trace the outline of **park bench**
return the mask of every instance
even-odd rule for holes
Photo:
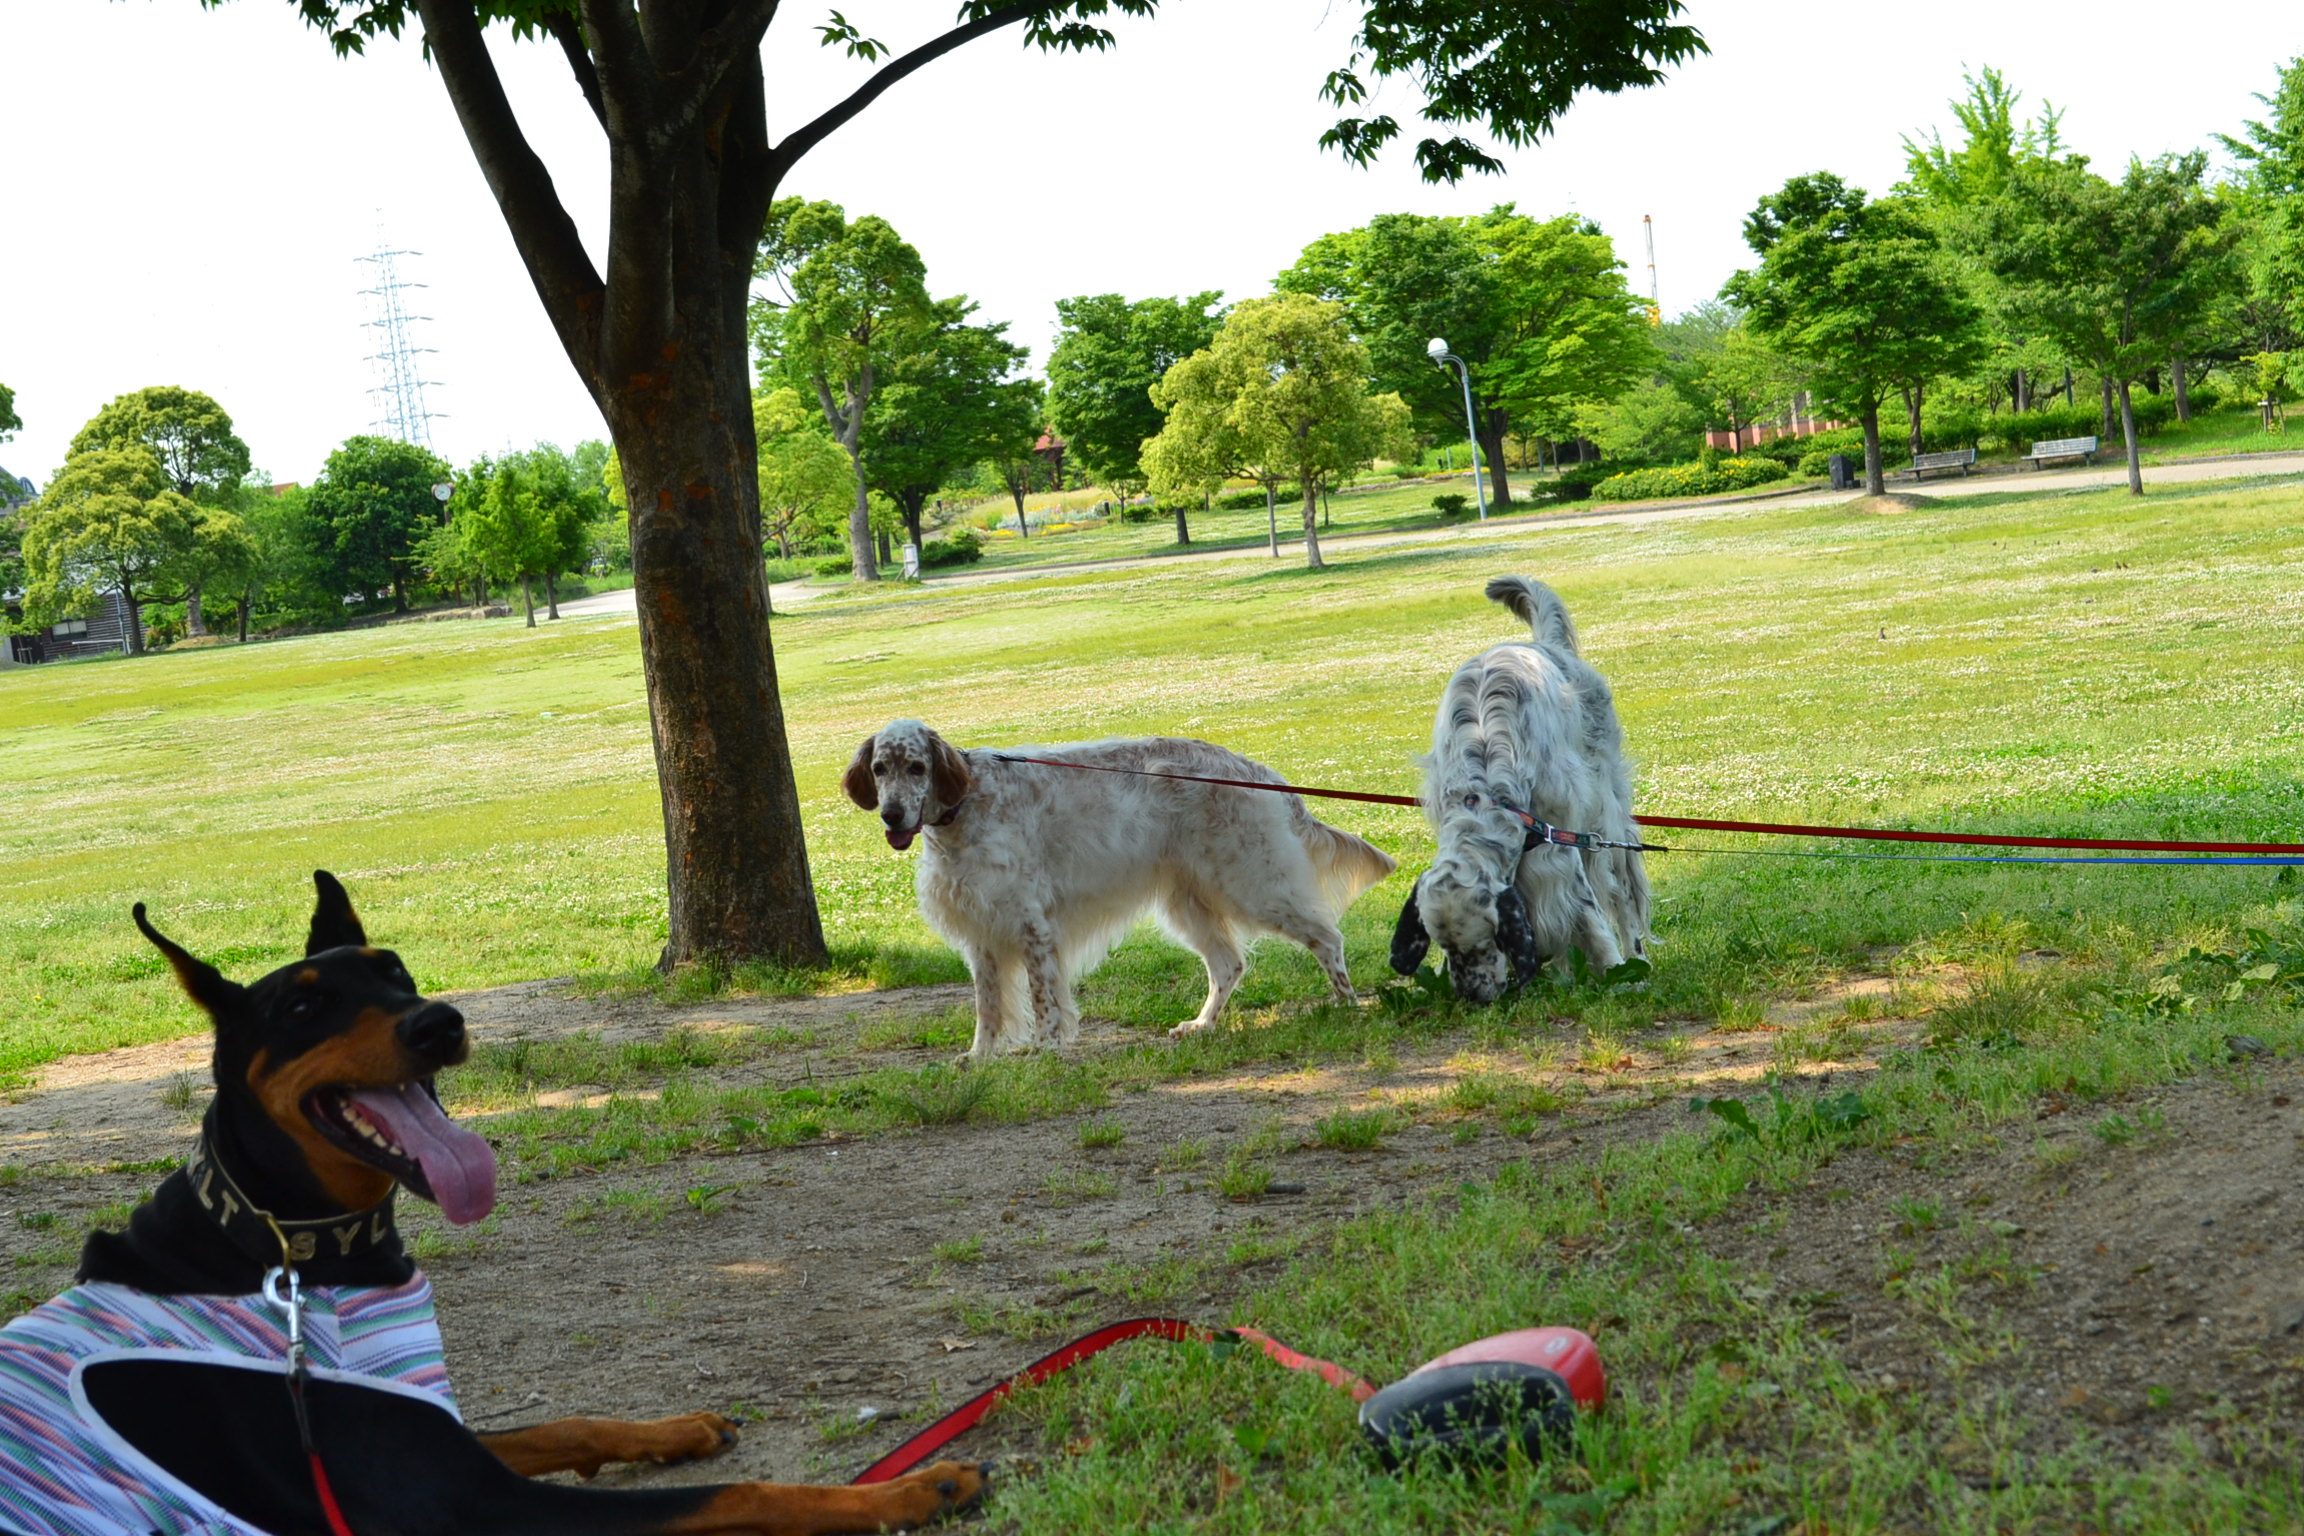
[[[2043,467],[2048,459],[2080,459],[2092,464],[2099,447],[2099,438],[2095,436],[2034,442],[2030,453],[2021,457],[2035,468]]]
[[[1962,450],[1915,455],[1907,472],[1917,482],[1929,471],[1957,469],[1965,476],[1977,460],[1977,451],[1973,448]]]

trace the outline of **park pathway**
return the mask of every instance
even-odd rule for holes
[[[1814,490],[1632,505],[1620,508],[1502,516],[1456,527],[1378,533],[1323,535],[1323,551],[1331,553],[1509,537],[1536,529],[1643,523],[1736,512],[1760,504],[1772,509],[1828,506],[1856,500],[1860,492]],[[1931,497],[1976,494],[2055,494],[2116,488],[2126,484],[2125,464],[2117,461],[2080,471],[2009,471],[1920,482],[1891,482],[1893,492]],[[1123,556],[962,572],[928,578],[930,586],[961,586],[1034,579],[1046,576],[1194,562],[1270,560],[1266,546],[1245,545],[1154,555]],[[2304,451],[2189,460],[2145,469],[2147,486],[2304,474]],[[636,611],[630,589],[560,603],[566,617],[629,615]],[[840,588],[793,581],[771,586],[773,609],[786,612],[811,598]],[[1291,558],[1300,545],[1284,541],[1281,559]]]

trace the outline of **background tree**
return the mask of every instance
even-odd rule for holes
[[[1041,387],[1036,380],[1010,377],[1027,359],[1027,350],[1005,340],[1006,324],[970,325],[966,320],[976,307],[963,298],[935,303],[930,326],[915,333],[907,349],[889,358],[866,420],[864,465],[870,486],[895,504],[912,545],[924,549],[923,512],[929,499],[955,477],[1033,430],[1042,417]]]
[[[1025,503],[1027,497],[1041,479],[1047,475],[1047,465],[1035,449],[1042,436],[1053,432],[1053,426],[1044,421],[1035,425],[1029,437],[1022,436],[1002,446],[990,462],[1002,486],[1012,498],[1018,520],[1019,538],[1029,538],[1029,526]]]
[[[1993,270],[2009,291],[2008,307],[2046,335],[2074,362],[2101,374],[2116,390],[2132,494],[2142,494],[2140,458],[2131,392],[2132,381],[2169,360],[2240,276],[2232,257],[2239,232],[2202,186],[2207,157],[2199,152],[2132,164],[2117,185],[2089,171],[2082,157],[2015,173],[2005,197],[1988,211],[1985,240]]]
[[[1132,302],[1115,293],[1056,300],[1060,328],[1048,362],[1048,414],[1054,430],[1064,438],[1089,475],[1123,501],[1141,492],[1149,481],[1140,460],[1142,445],[1161,430],[1164,418],[1150,396],[1153,388],[1177,362],[1212,344],[1220,323],[1218,290],[1178,298],[1148,298]],[[1180,514],[1179,543],[1189,542]]]
[[[176,489],[157,458],[140,446],[94,448],[72,455],[36,503],[22,513],[22,553],[26,576],[25,619],[36,627],[85,610],[104,592],[116,593],[126,609],[127,650],[131,655],[144,652],[141,611],[148,602],[174,599],[165,585],[169,571],[192,541],[199,509]]]
[[[2279,69],[2274,93],[2255,96],[2269,111],[2265,120],[2247,119],[2240,136],[2215,135],[2234,161],[2239,175],[2223,192],[2233,206],[2241,280],[2231,308],[2232,353],[2291,351],[2304,345],[2304,319],[2297,310],[2298,294],[2304,294],[2304,59],[2294,59]]]
[[[492,578],[520,583],[526,627],[535,628],[533,584],[559,550],[557,522],[535,469],[526,455],[511,454],[498,459],[477,461],[459,478],[450,505],[452,523],[462,523],[464,548]]]
[[[636,601],[667,836],[669,920],[664,962],[758,955],[811,964],[825,957],[769,641],[745,336],[746,300],[771,205],[800,158],[901,81],[965,44],[1015,26],[1032,48],[1079,51],[1111,45],[1100,17],[1153,15],[1158,0],[962,0],[955,24],[898,53],[836,15],[830,24],[756,0],[291,0],[345,54],[420,19],[427,56],[443,83],[567,356],[612,430],[630,494]],[[1376,0],[1365,8],[1323,93],[1347,111],[1389,79],[1404,79],[1436,125],[1478,125],[1509,146],[1533,142],[1584,88],[1612,92],[1659,82],[1665,67],[1704,49],[1674,0],[1529,5],[1519,0]],[[482,28],[490,21],[559,47],[607,140],[607,261],[597,268],[511,104]],[[778,17],[880,67],[863,83],[775,141],[761,45]],[[1428,178],[1448,181],[1501,164],[1467,137],[1433,135],[1413,152]],[[1322,141],[1359,163],[1400,135],[1396,118],[1344,116]]]
[[[310,624],[340,622],[344,610],[341,598],[332,581],[333,533],[313,519],[308,488],[291,486],[274,493],[265,478],[253,475],[244,484],[239,511],[250,540],[250,561],[241,575],[236,607],[238,638],[247,640],[252,616],[261,606],[276,623]]]
[[[0,444],[8,441],[23,427],[15,407],[15,391],[4,383],[0,383]]]
[[[232,507],[203,505],[195,500],[182,543],[162,574],[181,593],[186,606],[187,633],[196,637],[209,634],[204,622],[203,597],[210,590],[230,594],[245,590],[246,578],[251,574],[257,554],[254,537],[240,513]]]
[[[408,585],[422,566],[416,547],[423,536],[442,521],[441,506],[430,487],[454,478],[449,466],[430,451],[397,439],[363,435],[350,438],[329,456],[311,488],[307,505],[310,516],[325,533],[329,574],[339,594],[367,599],[388,588],[395,612],[406,612]]]
[[[1275,282],[1280,291],[1310,294],[1342,303],[1368,351],[1376,387],[1408,401],[1419,428],[1440,441],[1459,440],[1465,428],[1463,390],[1454,372],[1432,364],[1428,341],[1442,337],[1470,369],[1475,430],[1497,505],[1511,500],[1504,448],[1519,416],[1530,430],[1563,431],[1579,406],[1613,399],[1636,381],[1655,361],[1642,308],[1626,289],[1611,243],[1588,221],[1571,216],[1540,222],[1503,205],[1476,219],[1383,214],[1361,229],[1321,237]]]
[[[849,458],[828,433],[817,409],[786,385],[754,397],[761,512],[764,536],[786,560],[793,557],[796,543],[839,538],[854,500],[854,472]]]
[[[1827,172],[1789,180],[1781,191],[1764,197],[1745,225],[1746,243],[1763,259],[1760,268],[1736,273],[1722,295],[1745,308],[1753,332],[1800,367],[1822,403],[1855,414],[1864,430],[1867,489],[1874,495],[1885,493],[1878,416],[1883,401],[1940,375],[1968,367],[1982,349],[1981,311],[1946,264],[1932,231],[1906,204],[1873,201]]]
[[[1153,393],[1168,423],[1145,449],[1145,461],[1156,490],[1191,494],[1230,473],[1250,475],[1265,486],[1268,500],[1282,477],[1294,478],[1300,489],[1307,566],[1321,568],[1317,527],[1318,493],[1332,478],[1386,454],[1405,456],[1411,451],[1410,411],[1396,394],[1370,395],[1368,349],[1352,338],[1343,306],[1293,292],[1245,302],[1228,315],[1211,347],[1175,365]]]
[[[867,495],[872,479],[865,462],[864,426],[880,373],[892,358],[910,352],[937,320],[925,286],[925,266],[917,252],[883,220],[869,215],[849,223],[839,206],[791,199],[776,203],[757,259],[760,276],[777,284],[780,297],[754,300],[754,336],[785,377],[811,390],[836,441],[849,455],[856,488],[849,529],[853,575],[859,580],[878,580]]]
[[[247,535],[232,507],[251,465],[249,451],[236,434],[230,417],[211,396],[181,387],[159,385],[116,397],[74,435],[69,452],[141,446],[157,459],[179,493],[208,511],[176,575],[182,587],[188,633],[206,635],[203,606],[204,593],[212,577],[228,576],[247,550]]]

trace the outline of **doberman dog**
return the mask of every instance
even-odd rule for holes
[[[305,957],[249,985],[236,984],[154,929],[138,903],[134,919],[214,1025],[216,1088],[196,1151],[118,1231],[89,1237],[74,1289],[0,1328],[0,1529],[58,1536],[139,1536],[153,1532],[246,1536],[801,1536],[912,1527],[969,1505],[983,1492],[989,1468],[945,1462],[870,1488],[754,1484],[609,1490],[530,1480],[538,1474],[713,1455],[733,1441],[734,1425],[710,1412],[636,1423],[578,1417],[490,1435],[465,1428],[449,1395],[429,1286],[405,1251],[391,1217],[395,1191],[403,1186],[461,1224],[484,1217],[494,1204],[495,1157],[487,1143],[441,1110],[433,1077],[470,1053],[463,1017],[452,1005],[424,998],[394,952],[371,947],[341,883],[320,871]]]

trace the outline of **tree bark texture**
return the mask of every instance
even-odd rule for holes
[[[1280,553],[1276,529],[1276,490],[1274,482],[1265,480],[1263,486],[1267,504],[1269,547],[1271,557],[1276,559]]]
[[[1916,385],[1905,392],[1905,402],[1907,411],[1910,452],[1916,458],[1924,452],[1922,416],[1924,401],[1924,386]]]
[[[137,597],[132,586],[123,583],[118,590],[125,608],[125,653],[132,656],[145,654],[145,647],[142,633],[141,614],[142,600]]]
[[[1319,548],[1317,523],[1318,491],[1308,477],[1302,487],[1302,512],[1307,569],[1323,569],[1324,565]]]
[[[557,606],[556,587],[556,575],[548,570],[544,576],[547,595],[547,619],[557,621],[560,617]]]
[[[2101,378],[2100,401],[2100,438],[2108,439],[2113,435],[2115,414],[2115,382],[2108,373]]]
[[[206,636],[208,632],[205,626],[202,602],[202,591],[198,585],[191,585],[186,591],[186,620],[188,636]]]
[[[520,582],[526,627],[532,629],[536,627],[530,575],[524,572],[520,578]]]
[[[2172,355],[2170,363],[2170,374],[2176,420],[2182,423],[2188,423],[2193,419],[2189,400],[2187,358],[2181,351]]]
[[[2132,403],[2130,382],[2122,378],[2117,387],[2119,410],[2124,439],[2129,488],[2132,494],[2140,496],[2144,493],[2140,465],[2140,446],[2138,442]]]
[[[1177,541],[1180,546],[1187,546],[1191,543],[1187,519],[1187,510],[1181,503],[1175,507],[1175,515],[1177,530]]]
[[[1878,401],[1870,401],[1865,404],[1860,415],[1864,434],[1865,482],[1868,494],[1876,496],[1885,494],[1885,490]]]
[[[628,485],[635,602],[667,842],[668,933],[661,964],[766,957],[788,964],[820,964],[825,956],[769,638],[745,310],[759,238],[791,145],[769,148],[758,42],[772,6],[653,7],[643,16],[625,5],[586,0],[572,63],[609,141],[609,232],[605,273],[595,269],[543,165],[523,136],[485,46],[472,0],[416,0],[430,53],[565,351],[608,423]]]

